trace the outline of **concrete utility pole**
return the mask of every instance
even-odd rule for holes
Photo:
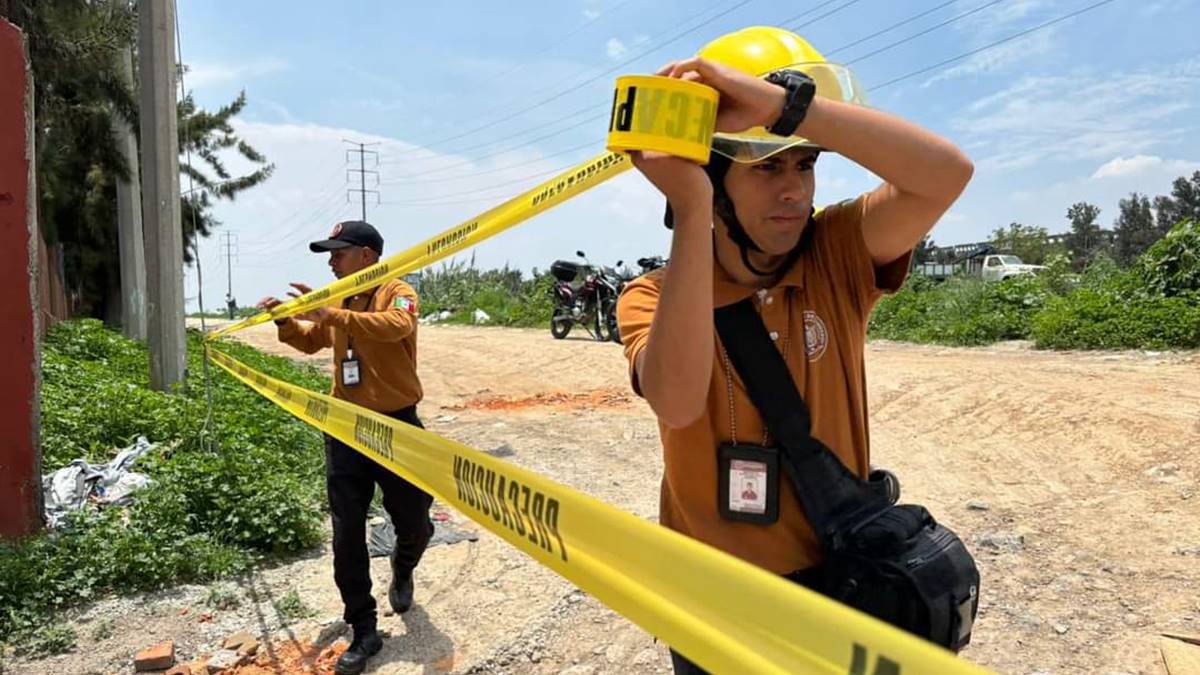
[[[148,335],[151,387],[165,392],[184,380],[186,364],[181,220],[176,105],[175,11],[173,0],[139,0],[139,73],[141,84],[140,116],[142,161],[143,218],[146,252],[148,299]]]
[[[366,189],[366,175],[371,174],[375,175],[377,186],[379,177],[378,171],[365,169],[365,156],[369,154],[373,155],[375,160],[375,166],[378,166],[379,155],[377,151],[364,149],[368,146],[380,144],[376,142],[367,144],[343,139],[343,142],[357,146],[357,149],[347,150],[347,161],[350,154],[358,153],[359,169],[347,169],[347,173],[359,173],[360,189],[348,189],[348,194],[356,192],[360,194],[361,200],[361,220],[366,222],[366,197],[368,193],[373,193],[379,203],[379,191]]]
[[[114,114],[112,118],[114,132],[119,152],[123,155],[130,170],[129,180],[118,180],[117,185],[118,243],[120,261],[123,335],[131,339],[143,341],[147,338],[145,245],[143,236],[140,176],[136,138],[128,123]],[[117,58],[117,70],[124,83],[132,90],[133,78],[131,49],[127,47],[119,52]]]

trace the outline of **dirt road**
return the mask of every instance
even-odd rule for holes
[[[1072,354],[1035,352],[1020,344],[983,349],[948,349],[873,342],[868,358],[874,462],[899,473],[907,500],[922,503],[970,543],[983,574],[982,604],[973,643],[963,657],[1004,673],[1164,673],[1155,640],[1161,632],[1200,633],[1200,357],[1194,354]],[[422,328],[419,356],[428,397],[421,414],[434,431],[487,451],[507,444],[513,461],[645,518],[656,514],[660,462],[656,425],[646,405],[629,394],[620,347],[581,340],[554,341],[546,331],[431,326]],[[370,673],[456,672],[618,673],[670,671],[665,646],[484,531],[477,541],[431,548],[417,574],[418,608],[404,617],[384,616],[381,624],[393,634]],[[340,608],[326,551],[254,575],[232,589],[244,599],[235,610],[210,610],[201,605],[207,589],[187,588],[143,598],[102,601],[75,616],[81,644],[75,653],[35,663],[18,663],[16,672],[128,672],[133,651],[157,639],[173,638],[184,658],[196,654],[235,629],[271,634],[280,623],[270,601],[292,587],[317,614],[289,628],[299,639],[317,632],[323,617],[337,617]],[[241,333],[247,342],[283,354],[269,326]],[[387,578],[385,563],[376,560],[376,596],[382,598]],[[112,622],[114,638],[90,638],[98,621]],[[471,522],[450,511],[448,525],[479,532]],[[311,360],[328,369],[327,354]]]

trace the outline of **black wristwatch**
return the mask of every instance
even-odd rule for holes
[[[786,97],[782,112],[779,118],[768,130],[770,134],[787,137],[792,135],[804,119],[816,93],[816,85],[812,78],[800,71],[788,70],[781,70],[770,73],[765,79],[769,82],[783,87],[786,92]]]

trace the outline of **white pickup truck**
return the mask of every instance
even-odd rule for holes
[[[1045,266],[1028,264],[1024,263],[1020,258],[1014,255],[987,255],[984,259],[981,270],[981,276],[986,281],[997,281],[1015,276],[1035,274],[1047,268]]]
[[[1008,254],[986,254],[973,256],[952,264],[921,263],[914,266],[914,273],[929,277],[940,281],[957,274],[977,275],[986,281],[998,281],[1016,276],[1035,274],[1047,268],[1045,266],[1026,264],[1017,256]]]

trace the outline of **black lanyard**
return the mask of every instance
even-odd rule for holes
[[[352,335],[347,330],[347,358],[354,358]],[[379,288],[377,285],[367,297],[367,302],[363,311],[371,311],[371,304],[375,295]],[[349,305],[356,295],[343,300],[343,309],[350,309]]]

